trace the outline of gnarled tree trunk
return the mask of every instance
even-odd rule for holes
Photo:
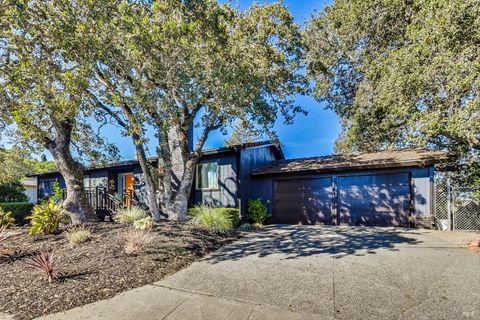
[[[189,146],[188,131],[173,125],[169,130],[160,135],[160,145],[159,168],[160,175],[159,179],[160,191],[160,197],[159,201],[161,210],[170,220],[183,221],[187,218],[188,203],[195,173],[195,166],[199,158],[199,152],[190,152]]]
[[[60,121],[51,119],[54,124],[56,137],[48,142],[45,147],[50,151],[54,158],[57,167],[65,180],[67,192],[67,196],[63,203],[63,207],[67,210],[72,219],[72,223],[76,224],[84,222],[91,219],[96,219],[93,211],[86,198],[84,190],[84,169],[83,165],[74,159],[70,151],[71,135],[73,128],[73,124],[69,121]]]

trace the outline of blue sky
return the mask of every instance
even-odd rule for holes
[[[288,158],[311,156],[331,154],[333,151],[334,142],[340,130],[340,124],[339,119],[331,110],[325,110],[323,105],[317,102],[310,97],[298,96],[295,102],[309,112],[308,115],[298,115],[293,125],[284,125],[281,118],[274,127],[279,137],[287,157]],[[294,16],[297,23],[302,24],[309,18],[311,13],[315,10],[320,10],[332,1],[314,0],[287,0],[283,3],[288,6]],[[123,158],[128,159],[134,158],[134,149],[131,140],[120,135],[120,130],[114,127],[107,129],[105,133],[110,142],[116,143],[119,147]],[[206,142],[205,148],[221,147],[226,137],[218,132],[213,132]],[[255,1],[247,0],[232,1],[242,9],[248,8]],[[150,153],[154,152],[152,147]]]

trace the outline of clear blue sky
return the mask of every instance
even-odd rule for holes
[[[293,125],[284,125],[280,119],[274,128],[278,134],[286,155],[289,158],[332,154],[334,142],[340,130],[340,125],[338,117],[331,110],[325,110],[323,105],[318,103],[310,97],[299,96],[295,102],[309,112],[307,116],[302,115],[298,115]],[[326,0],[285,0],[284,3],[288,6],[295,18],[296,22],[303,24],[314,10],[320,10],[327,4],[331,2]],[[121,137],[118,129],[114,128],[110,128],[105,132],[111,143],[112,142],[116,143],[119,147],[123,158],[128,159],[134,158],[134,150],[133,145],[129,138]],[[205,148],[221,147],[223,144],[225,137],[218,132],[211,134],[206,143]],[[255,2],[251,0],[232,1],[243,10]],[[156,150],[150,150],[151,153]],[[256,1],[261,3],[264,1]]]

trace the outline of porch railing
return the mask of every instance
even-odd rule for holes
[[[106,187],[95,187],[93,188],[86,188],[85,193],[87,201],[94,210],[98,212],[99,211],[110,212],[108,213],[113,214],[120,209],[126,208],[130,208],[133,206],[137,206],[140,204],[136,198],[133,190],[123,190],[122,194],[113,194],[109,193]],[[65,188],[63,191],[63,198],[65,199],[67,194]]]

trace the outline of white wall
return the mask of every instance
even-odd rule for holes
[[[30,179],[26,179],[22,181],[23,185],[25,189],[25,193],[28,197],[29,198],[29,202],[33,203],[37,203],[38,200],[37,195],[37,178],[34,178]]]

